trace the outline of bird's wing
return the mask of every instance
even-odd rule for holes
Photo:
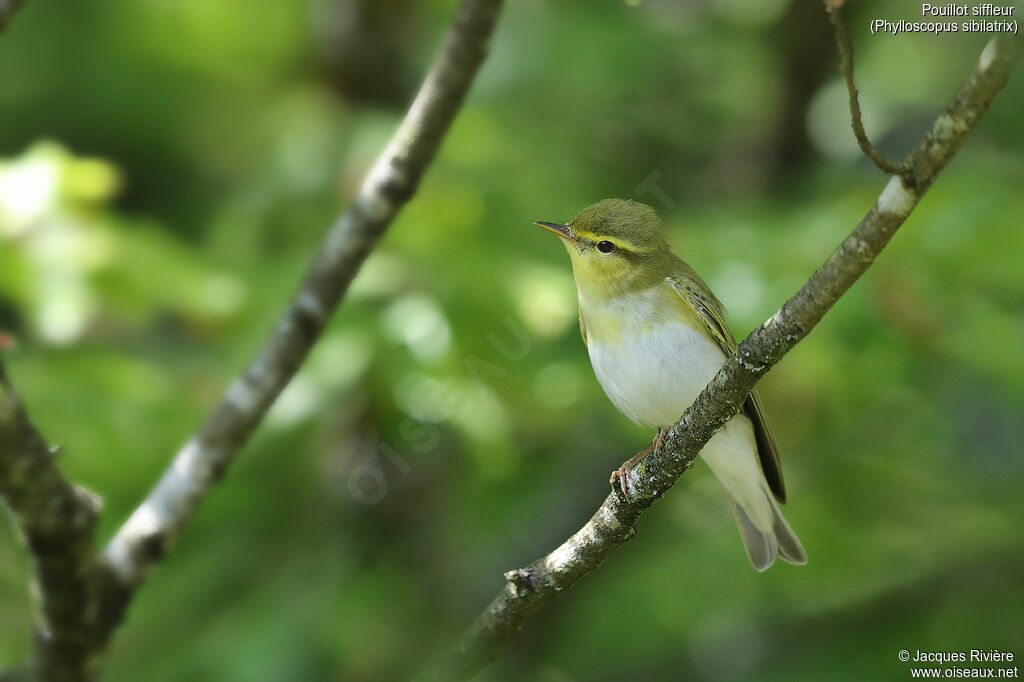
[[[778,501],[784,503],[786,498],[786,493],[779,455],[776,443],[762,403],[755,389],[748,397],[744,405],[744,412],[753,423],[760,464],[770,488]]]
[[[587,345],[587,334],[585,322],[582,314],[582,310],[580,308],[579,313],[579,327],[581,336],[585,346]]]
[[[690,269],[692,280],[678,275],[668,276],[666,280],[709,334],[717,343],[727,357],[736,350],[737,343],[725,320],[723,307],[707,286],[698,286],[703,281]],[[775,497],[781,502],[785,502],[785,490],[778,450],[762,404],[756,392],[752,391],[745,402],[743,412],[753,423],[758,456],[762,471]]]

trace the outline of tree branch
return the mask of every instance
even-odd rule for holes
[[[95,569],[94,532],[99,510],[99,499],[87,491],[72,485],[55,464],[56,450],[49,447],[33,425],[0,362],[0,495],[11,510],[33,560],[35,591],[39,595],[40,607],[36,620],[36,666],[42,680],[76,680],[78,671],[91,670],[90,655],[94,648],[94,612],[90,607],[96,573]]]
[[[437,56],[405,118],[346,211],[331,228],[295,296],[283,312],[268,339],[242,375],[232,383],[215,409],[179,452],[152,491],[117,532],[101,554],[96,551],[93,534],[99,505],[88,492],[70,485],[53,462],[53,454],[31,424],[0,366],[0,494],[12,509],[33,557],[42,604],[35,656],[27,677],[57,682],[94,679],[106,644],[150,566],[160,559],[198,505],[264,417],[272,403],[301,366],[360,267],[390,223],[414,193],[423,174],[435,156],[487,52],[502,0],[462,0]],[[0,29],[7,14],[18,2],[0,0]]]
[[[849,105],[852,129],[862,152],[884,172],[891,175],[899,175],[904,173],[906,166],[893,163],[884,157],[871,143],[864,128],[859,101],[859,93],[854,81],[853,68],[853,45],[841,16],[842,0],[825,0],[826,11],[834,30],[841,61],[840,68],[844,76],[849,95]]]
[[[271,335],[245,372],[230,385],[218,406],[177,455],[150,494],[121,527],[105,549],[104,555],[118,581],[107,607],[118,617],[136,587],[143,579],[148,568],[160,558],[188,520],[195,508],[262,420],[267,410],[303,362],[361,265],[387,227],[414,192],[458,110],[486,53],[502,1],[498,0],[462,0],[437,57],[403,122],[364,182],[354,202],[331,229],[296,295],[279,319]]]
[[[808,333],[873,262],[943,168],[950,161],[1008,79],[1010,71],[1020,57],[1020,42],[1012,36],[999,36],[988,43],[972,75],[905,162],[908,178],[892,177],[866,216],[804,285],[777,312],[739,344],[738,349],[666,436],[663,447],[640,462],[627,478],[628,502],[615,487],[591,519],[557,549],[526,567],[505,573],[507,583],[461,638],[454,649],[424,680],[461,680],[470,678],[501,652],[529,618],[560,592],[594,569],[635,534],[637,519],[689,468],[710,438],[737,413],[757,381]]]

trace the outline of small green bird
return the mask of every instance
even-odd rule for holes
[[[634,201],[607,199],[584,209],[567,224],[544,222],[536,223],[561,237],[571,260],[578,291],[580,328],[596,377],[615,406],[636,423],[660,429],[651,446],[658,448],[666,428],[674,423],[720,369],[737,344],[724,319],[723,307],[706,284],[686,263],[672,253],[664,237],[657,214],[651,207]],[[785,502],[785,490],[776,445],[759,398],[752,392],[741,413],[732,419],[710,440],[700,454],[727,490],[748,557],[756,570],[764,571],[779,557],[793,564],[806,564],[804,548],[781,513],[777,502]],[[625,464],[617,473],[622,484],[625,474],[650,447]]]

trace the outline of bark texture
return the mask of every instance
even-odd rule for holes
[[[12,512],[32,560],[34,589],[39,598],[39,608],[35,626],[36,658],[34,667],[42,679],[60,681],[81,679],[81,674],[96,672],[94,659],[96,614],[92,607],[98,573],[95,559],[94,532],[99,511],[99,499],[86,490],[72,485],[55,465],[58,449],[49,447],[30,420],[4,369],[0,363],[0,495]]]

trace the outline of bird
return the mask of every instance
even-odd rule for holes
[[[656,210],[633,200],[606,199],[583,209],[566,224],[542,221],[534,223],[560,237],[569,254],[578,295],[580,331],[597,379],[612,403],[633,422],[658,430],[653,442],[611,476],[623,485],[627,473],[640,458],[661,445],[666,432],[693,402],[738,346],[725,320],[723,306],[699,275],[670,250]],[[786,501],[786,493],[777,448],[760,397],[752,391],[741,411],[707,442],[700,455],[724,487],[729,498],[747,556],[756,571],[766,571],[778,558],[795,565],[807,564],[807,554],[778,506]]]

